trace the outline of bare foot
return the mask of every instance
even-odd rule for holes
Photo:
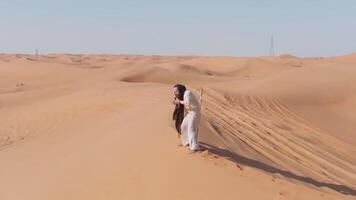
[[[184,145],[180,142],[178,143],[178,147],[188,147],[189,145],[190,144]]]
[[[196,149],[193,149],[195,150],[190,150],[190,153],[194,154],[192,153],[196,153],[200,150]]]

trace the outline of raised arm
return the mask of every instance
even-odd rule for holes
[[[184,105],[187,110],[191,109],[190,108],[190,103],[191,93],[190,91],[186,91],[184,94],[183,101],[179,102]]]

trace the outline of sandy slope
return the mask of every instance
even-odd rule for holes
[[[288,55],[272,58],[195,57],[191,56],[179,57],[128,55],[87,55],[53,54],[37,58],[33,56],[0,54],[0,199],[201,199],[356,199],[356,142],[355,138],[356,102],[356,58],[354,54],[339,57],[321,58],[299,58]],[[171,85],[180,81],[196,92],[203,87],[203,117],[199,138],[204,151],[192,155],[185,149],[177,147],[177,135],[172,124]]]

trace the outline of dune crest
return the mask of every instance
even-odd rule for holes
[[[356,195],[356,142],[355,138],[356,102],[356,80],[355,55],[318,58],[300,58],[290,55],[255,58],[176,56],[50,54],[46,55],[0,54],[0,199],[187,199],[354,199]],[[172,122],[172,85],[176,83],[183,83],[196,94],[203,88],[203,114],[198,138],[203,151],[190,155],[187,149],[177,147],[177,135]]]

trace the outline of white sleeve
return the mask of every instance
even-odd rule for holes
[[[183,101],[184,99],[184,105],[186,109],[186,110],[190,110],[191,105],[190,107],[191,99],[191,93],[190,91],[186,91],[184,94]]]

